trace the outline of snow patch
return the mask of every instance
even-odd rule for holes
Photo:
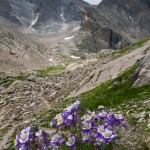
[[[131,13],[128,13],[129,19],[133,21],[133,19],[130,14]]]
[[[48,59],[49,62],[53,62],[53,59],[51,58]]]
[[[76,31],[80,29],[80,27],[76,27],[72,30],[75,31]]]
[[[35,19],[35,21],[34,19],[30,26],[30,28],[32,28],[34,30],[32,27],[33,26],[37,23],[39,17],[39,13],[38,13]]]
[[[63,11],[60,15],[63,22],[64,24],[65,20]]]
[[[129,18],[132,19],[132,18],[129,14]]]
[[[75,56],[71,55],[73,56],[69,56],[73,59],[81,59],[81,57]]]
[[[66,37],[65,40],[70,40],[75,37],[73,36],[69,36],[71,37]]]

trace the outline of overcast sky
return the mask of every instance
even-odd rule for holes
[[[95,5],[99,4],[102,0],[83,0],[91,4],[95,4]]]

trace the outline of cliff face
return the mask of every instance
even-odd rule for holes
[[[74,21],[81,21],[81,20],[83,16],[84,8],[87,7],[93,7],[91,6],[87,3],[81,0],[72,0],[71,2],[70,0],[68,4],[66,8],[65,6],[64,13],[64,17],[65,17],[67,22]]]
[[[131,0],[133,1],[127,0],[103,0],[96,9],[94,8],[85,8],[84,12],[84,16],[81,23],[81,30],[80,37],[77,39],[76,44],[85,51],[88,52],[96,52],[101,50],[102,49],[112,48],[113,49],[121,49],[126,46],[133,42],[134,42],[146,36],[150,35],[150,15],[149,17],[150,11],[150,1],[146,0]]]
[[[8,0],[0,0],[0,20],[3,19],[4,21],[8,20],[15,24],[20,25],[21,25],[20,21],[14,16],[12,16],[12,11],[13,11],[11,6]]]
[[[26,27],[30,26],[30,24],[34,18],[36,14],[36,11],[40,4],[42,0],[18,0],[20,1],[12,0],[0,0],[0,22],[2,19],[2,23],[3,21],[14,25],[18,27]]]
[[[2,19],[2,23],[4,20],[16,26],[28,28],[37,29],[38,31],[45,30],[45,31],[49,29],[50,28],[60,28],[60,24],[66,22],[64,23],[69,23],[73,21],[81,21],[81,19],[83,15],[83,11],[84,7],[86,7],[90,6],[89,4],[81,0],[18,0],[20,1],[14,0],[0,0],[0,22]]]
[[[48,22],[50,21],[54,21],[61,22],[61,1],[59,0],[55,1],[57,0],[43,0],[40,4],[37,10],[36,10],[38,18],[37,19],[37,23],[36,21],[35,27],[42,26],[44,24],[50,23]]]

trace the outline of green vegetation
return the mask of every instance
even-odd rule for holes
[[[93,110],[97,110],[98,106],[101,105],[110,108],[118,106],[123,103],[129,101],[133,99],[138,100],[140,100],[149,96],[150,96],[150,86],[148,85],[142,87],[136,88],[132,88],[133,80],[132,82],[131,76],[134,72],[137,69],[138,65],[136,65],[130,68],[125,71],[115,79],[114,80],[110,80],[102,84],[96,88],[79,96],[80,99],[81,97],[81,101],[82,107],[88,109]],[[48,112],[42,115],[40,122],[42,125],[42,127],[49,127],[50,123],[52,119],[59,111],[54,111],[52,110]],[[61,105],[61,107],[65,107],[74,101],[76,100],[65,99]],[[45,114],[49,114],[48,117],[44,117],[46,115]],[[116,83],[117,83],[117,85],[113,84]]]
[[[137,67],[137,65],[136,65],[128,69],[115,79],[113,80],[108,81],[102,84],[96,88],[92,90],[81,95],[82,106],[85,108],[92,110],[93,110],[97,109],[99,105],[102,105],[109,108],[116,107],[123,103],[125,103],[132,100],[141,100],[150,97],[150,85],[145,85],[145,86],[134,88],[136,87],[132,87],[134,81],[131,79],[131,75],[133,74]]]
[[[20,76],[14,77],[9,77],[0,79],[0,86],[7,88],[9,86],[16,80],[21,80],[22,81],[26,80],[29,75],[24,75]]]
[[[51,74],[57,73],[62,71],[65,70],[65,67],[61,66],[52,66],[48,67],[42,70],[38,70],[36,71],[37,73],[42,75],[47,76]]]
[[[145,38],[139,41],[138,42],[131,45],[126,48],[121,50],[116,53],[120,54],[123,54],[128,53],[135,49],[140,47],[149,40],[150,40],[150,38],[148,37],[146,38]]]
[[[3,128],[5,129],[0,130],[0,141],[8,131],[10,129],[7,128]]]

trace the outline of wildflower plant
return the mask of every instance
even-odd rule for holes
[[[93,145],[93,149],[99,149],[103,150],[108,147],[107,146],[111,144],[115,149],[115,146],[117,142],[117,134],[116,132],[118,128],[123,126],[124,128],[126,125],[126,119],[120,114],[114,114],[109,112],[105,110],[103,110],[99,112],[92,112],[88,110],[85,111],[85,115],[81,117],[80,115],[82,110],[80,105],[80,101],[77,101],[64,109],[62,113],[56,115],[51,122],[51,126],[50,130],[55,131],[53,134],[48,134],[45,130],[41,130],[38,132],[33,132],[32,128],[30,127],[24,128],[16,137],[15,142],[15,146],[16,150],[32,150],[36,149],[41,150],[49,150],[62,149],[67,147],[72,150],[80,149],[84,148],[87,144],[89,148],[92,144]]]

